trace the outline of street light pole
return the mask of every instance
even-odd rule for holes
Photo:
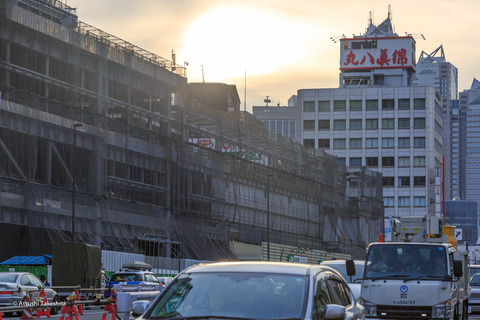
[[[74,123],[73,128],[73,162],[72,183],[72,238],[71,242],[74,243],[75,241],[75,203],[76,175],[76,129],[83,126],[83,124],[79,123]]]
[[[267,177],[267,261],[270,261],[270,178],[273,177],[273,174],[268,174]]]

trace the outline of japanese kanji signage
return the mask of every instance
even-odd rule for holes
[[[340,63],[340,70],[371,69],[404,68],[410,68],[415,69],[415,40],[411,37],[388,37],[384,38],[362,38],[340,39],[341,44]]]

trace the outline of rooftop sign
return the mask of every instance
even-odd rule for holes
[[[340,70],[378,69],[399,68],[408,68],[415,69],[415,40],[409,36],[407,37],[395,37],[373,38],[362,38],[340,39]]]

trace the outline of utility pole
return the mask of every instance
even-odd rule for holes
[[[75,244],[75,209],[76,177],[76,129],[83,126],[83,124],[79,123],[74,123],[73,128],[73,163],[72,184],[72,238],[71,242]]]

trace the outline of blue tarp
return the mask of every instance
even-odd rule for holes
[[[43,266],[52,264],[52,255],[45,255],[43,256],[15,256],[5,261],[0,263],[0,265],[41,265]]]

